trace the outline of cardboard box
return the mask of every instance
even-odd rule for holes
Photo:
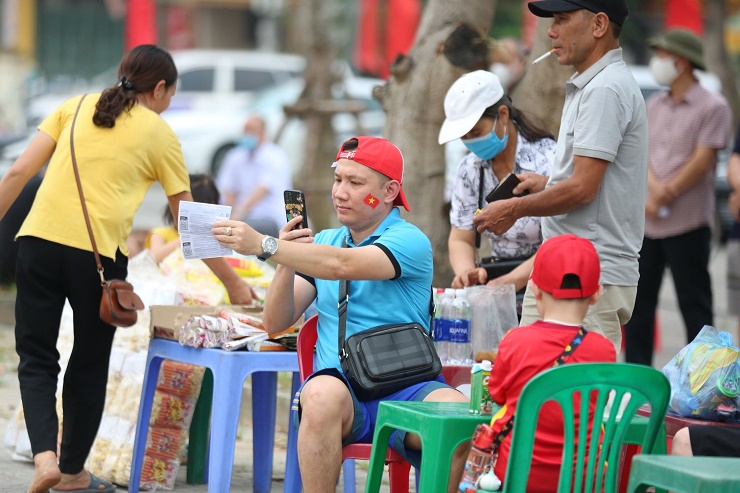
[[[150,308],[150,337],[156,337],[179,341],[180,330],[190,317],[196,315],[209,315],[216,316],[222,310],[252,314],[261,317],[263,308],[238,305],[208,306],[172,305],[152,305]]]

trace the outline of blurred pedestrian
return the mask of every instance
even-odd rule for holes
[[[705,325],[713,325],[713,304],[710,274],[708,269],[715,212],[714,178],[718,151],[726,148],[732,123],[731,110],[723,97],[702,87],[694,71],[705,69],[702,40],[693,32],[683,29],[674,29],[662,33],[648,42],[655,52],[650,62],[650,69],[657,82],[669,88],[648,98],[649,150],[648,192],[645,204],[645,233],[639,260],[639,281],[633,317],[625,327],[625,358],[627,362],[652,365],[655,316],[661,284],[666,266],[670,269],[687,336],[687,342],[691,342]]]
[[[734,219],[734,223],[727,242],[727,285],[728,289],[727,304],[728,313],[740,318],[740,129],[735,139],[734,147],[727,164],[727,177],[732,190],[729,199],[729,209]],[[740,319],[738,325],[736,346],[740,340]]]
[[[486,203],[484,198],[510,174],[535,173],[546,177],[550,175],[555,155],[556,144],[553,136],[535,125],[514,105],[502,86],[497,76],[488,71],[480,70],[462,75],[448,90],[444,103],[446,118],[441,128],[438,141],[442,144],[460,138],[470,152],[459,164],[455,180],[450,212],[449,259],[455,274],[451,287],[457,288],[491,281],[484,268],[478,267],[480,235],[474,228],[473,218],[477,209]],[[497,261],[515,259],[522,262],[534,254],[542,241],[539,217],[523,217],[518,219],[512,228],[500,236],[490,232],[483,232],[490,245],[493,258]],[[518,290],[525,286],[531,270],[531,266],[513,282]]]
[[[524,75],[526,67],[526,51],[521,41],[510,37],[506,37],[498,40],[492,40],[490,55],[491,64],[489,70],[499,78],[500,82],[507,94],[510,94]]]
[[[286,223],[283,191],[292,188],[292,173],[289,161],[285,152],[268,138],[265,122],[261,117],[251,115],[245,123],[243,136],[237,141],[237,146],[226,154],[223,165],[218,174],[217,185],[223,196],[224,203],[233,207],[231,218],[245,222],[261,233],[276,237],[280,228]]]
[[[480,231],[506,232],[522,216],[544,216],[541,222],[544,239],[570,232],[593,242],[601,260],[601,282],[606,288],[598,302],[590,307],[584,321],[585,327],[609,338],[618,350],[621,346],[621,326],[630,318],[634,304],[638,277],[638,255],[644,232],[644,201],[647,183],[647,123],[644,100],[637,84],[622,57],[618,36],[629,13],[625,0],[546,0],[528,3],[529,10],[539,17],[554,17],[547,34],[552,38],[553,53],[561,65],[572,65],[577,71],[566,84],[566,97],[557,144],[556,158],[550,180],[537,174],[521,175],[523,181],[513,193],[532,192],[527,196],[490,203],[473,221]],[[528,286],[523,305],[520,324],[528,325],[539,318],[534,297]]]
[[[135,213],[152,183],[161,182],[172,209],[177,211],[180,200],[192,200],[187,172],[178,138],[159,115],[169,106],[177,82],[177,71],[169,52],[152,45],[141,45],[126,53],[118,69],[119,83],[100,94],[72,98],[60,106],[40,124],[37,135],[0,181],[0,219],[19,195],[24,185],[49,161],[47,171],[31,209],[18,234],[19,247],[16,308],[16,349],[20,358],[18,378],[35,467],[29,493],[42,493],[53,487],[55,491],[88,491],[113,492],[116,488],[83,468],[98,429],[104,407],[110,354],[115,328],[100,320],[99,310],[102,288],[80,203],[72,163],[70,133],[77,107],[80,113],[74,125],[75,153],[86,203],[106,279],[127,277],[126,241]],[[56,393],[60,368],[56,346],[64,302],[68,300],[74,312],[74,345],[64,377],[62,408],[64,417],[59,460],[57,464],[58,424]],[[221,257],[206,262],[223,281],[233,302],[248,303],[252,298],[251,290]]]

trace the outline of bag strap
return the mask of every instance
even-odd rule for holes
[[[100,276],[101,284],[105,286],[106,282],[103,274],[104,270],[102,266],[91,225],[82,188],[76,157],[74,145],[74,130],[76,121],[83,102],[87,95],[85,93],[81,98],[75,112],[70,130],[70,150],[76,182],[81,202],[82,209],[90,239],[97,266],[97,270]]]
[[[553,363],[552,367],[560,366],[564,364],[566,360],[581,343],[588,331],[582,326],[581,326],[571,342],[567,345],[562,353]],[[492,445],[492,452],[496,453],[500,445],[512,430],[514,422],[514,416],[511,416],[494,439]]]
[[[349,280],[340,280],[339,283],[338,310],[338,352],[340,358],[345,356],[343,350],[346,332],[346,321],[347,307],[349,299]],[[435,309],[432,295],[430,292],[430,303],[429,305],[430,317],[432,321]],[[342,243],[342,248],[347,248],[349,247],[345,236]]]
[[[478,209],[482,210],[483,206],[483,202],[484,180],[484,168],[481,162],[479,170],[479,178],[478,201]],[[481,235],[475,227],[475,245],[476,253],[479,249],[481,244]],[[479,255],[478,253],[475,255]]]
[[[349,280],[339,280],[339,287],[338,310],[338,346],[340,357],[344,357],[343,351],[346,329],[346,315],[349,298]],[[342,248],[348,248],[346,237],[343,238]]]

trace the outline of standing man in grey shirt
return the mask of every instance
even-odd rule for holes
[[[500,234],[509,229],[518,218],[525,216],[544,216],[541,223],[544,239],[570,232],[593,242],[600,256],[604,293],[599,302],[591,307],[584,321],[585,327],[607,336],[620,351],[621,344],[621,328],[631,317],[638,284],[638,260],[644,232],[644,203],[647,185],[648,140],[645,104],[637,84],[623,60],[619,40],[621,28],[629,13],[625,0],[546,0],[528,3],[528,8],[537,16],[555,18],[547,33],[553,41],[554,54],[561,65],[572,65],[576,71],[566,84],[566,94],[553,172],[550,178],[521,174],[522,182],[514,192],[530,191],[530,195],[491,203],[473,220],[480,232],[489,231]],[[521,324],[530,324],[539,317],[534,296],[528,288],[524,302]]]

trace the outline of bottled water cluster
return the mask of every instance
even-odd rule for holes
[[[471,309],[464,289],[457,289],[447,288],[442,293],[439,289],[435,295],[435,315],[433,329],[433,337],[438,354],[443,364],[472,364]]]

